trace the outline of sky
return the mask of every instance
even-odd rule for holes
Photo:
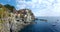
[[[15,6],[15,7],[17,10],[26,8],[31,9],[35,16],[56,16],[56,17],[60,16],[60,0],[0,0],[0,3],[4,5],[5,4],[9,4]]]

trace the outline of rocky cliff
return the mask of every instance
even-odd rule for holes
[[[12,12],[8,12],[11,10],[9,9],[4,6],[0,4],[0,32],[17,32],[23,28],[27,25],[29,25],[32,21],[33,23],[33,21],[35,18],[31,10],[29,9],[21,9],[17,11],[16,10]]]
[[[26,21],[28,17],[29,20],[34,20],[35,18],[35,17],[31,10],[29,9],[22,9],[17,12],[21,15],[19,16],[24,19],[25,17]]]
[[[8,30],[10,30],[9,26],[8,17],[8,9],[4,7],[4,6],[0,4],[0,32],[11,32]]]
[[[11,27],[13,31],[14,32],[16,32],[23,28],[27,25],[29,25],[32,21],[33,23],[33,21],[35,18],[32,12],[30,11],[32,10],[26,9],[21,9],[18,11],[15,12],[17,13],[12,13],[11,15],[11,19],[14,19],[10,22],[12,23]]]

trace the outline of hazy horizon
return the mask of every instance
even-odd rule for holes
[[[51,17],[49,16],[58,17],[60,16],[60,0],[0,0],[0,3],[4,5],[7,4],[11,4],[9,5],[15,6],[15,7],[17,10],[26,8],[31,9],[35,16],[47,16]]]

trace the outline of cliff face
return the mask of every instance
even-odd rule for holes
[[[4,7],[4,6],[0,4],[0,32],[11,32],[9,31],[9,27],[8,16],[8,9]]]
[[[10,14],[11,15],[9,19],[11,23],[10,23],[11,28],[13,30],[13,32],[17,31],[16,32],[23,28],[23,27],[31,23],[33,19],[34,20],[34,16],[33,13],[31,12],[31,10],[28,9],[21,9],[21,10],[15,12],[15,13],[12,13]],[[11,19],[11,20],[10,20]]]
[[[17,32],[25,26],[30,24],[32,21],[33,20],[36,18],[34,16],[30,9],[21,9],[18,11],[17,11],[13,9],[13,12],[10,12],[10,10],[2,5],[0,3],[0,32],[12,32],[10,31],[15,32]]]
[[[19,16],[26,19],[24,20],[34,20],[35,19],[34,15],[31,11],[30,9],[22,9],[17,12],[21,15]]]

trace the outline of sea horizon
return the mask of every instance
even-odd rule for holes
[[[57,17],[38,17],[38,20],[33,21],[37,23],[35,24],[29,25],[21,30],[20,32],[60,32],[60,23],[59,25],[60,21],[60,16],[59,18]],[[42,19],[44,20],[39,20]],[[46,20],[48,21],[43,21]]]

